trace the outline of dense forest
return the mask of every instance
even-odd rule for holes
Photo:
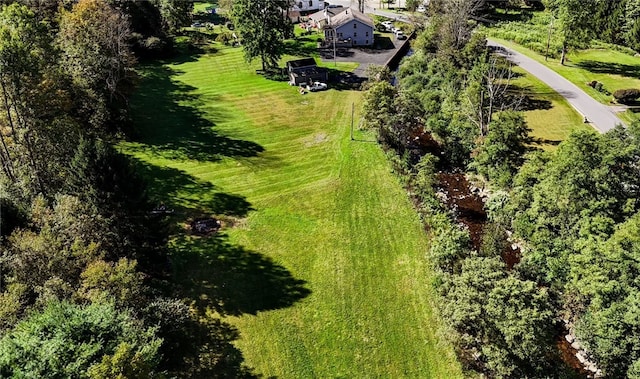
[[[610,0],[608,1],[596,1],[591,4],[578,3],[568,4],[568,9],[580,9],[586,22],[590,27],[585,30],[595,37],[609,43],[626,46],[640,52],[640,1],[636,0]],[[548,5],[553,12],[562,12],[561,7],[561,1],[549,1]],[[564,17],[563,13],[559,14]]]
[[[190,20],[192,3],[172,0],[142,1],[99,0],[61,1],[5,1],[0,10],[0,250],[0,377],[62,377],[121,378],[249,376],[240,363],[239,354],[231,344],[237,332],[223,323],[203,325],[174,294],[166,245],[168,221],[146,195],[145,183],[131,159],[118,153],[112,145],[129,131],[128,101],[137,80],[134,68],[136,61],[171,54],[173,33]]]
[[[562,358],[557,343],[567,334],[578,340],[598,376],[640,378],[640,335],[638,267],[640,248],[640,123],[615,129],[603,135],[592,132],[575,132],[554,151],[539,150],[520,111],[526,100],[509,88],[510,66],[487,49],[485,37],[475,31],[477,15],[486,16],[487,9],[479,6],[477,1],[432,1],[430,22],[413,43],[414,54],[404,60],[397,75],[397,86],[389,84],[390,73],[384,69],[373,70],[366,86],[364,115],[367,126],[378,131],[379,140],[387,148],[395,169],[412,196],[433,240],[427,258],[438,275],[433,284],[441,297],[440,314],[467,369],[493,377],[510,378],[581,377]],[[484,206],[487,217],[480,238],[457,221],[458,210],[447,207],[441,181],[446,173],[466,173],[487,195]],[[583,6],[560,0],[546,4],[568,23],[574,20],[572,35],[589,35],[584,17],[606,29],[624,27],[630,34],[635,28],[621,22],[622,12],[614,22],[610,9],[631,10],[637,1],[593,1]],[[633,47],[638,40],[627,33],[622,40],[623,34],[613,33],[601,37]],[[519,250],[513,259],[513,245]]]

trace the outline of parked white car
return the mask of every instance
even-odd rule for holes
[[[407,39],[407,37],[401,30],[397,30],[395,33],[396,37],[398,40],[402,40]]]
[[[323,90],[327,90],[328,88],[327,84],[325,83],[320,82],[316,81],[317,82],[313,82],[311,85],[307,85],[306,89],[311,92],[321,91]]]
[[[393,27],[393,23],[390,21],[383,21],[381,24],[387,28],[388,29],[394,28]]]

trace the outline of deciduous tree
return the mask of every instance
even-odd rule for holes
[[[233,3],[232,14],[241,38],[246,60],[251,61],[256,58],[261,58],[263,71],[277,67],[280,58],[284,52],[284,39],[292,36],[293,27],[286,14],[292,3],[290,0],[237,0]]]
[[[524,155],[528,149],[527,145],[530,141],[529,133],[530,131],[522,115],[512,111],[508,111],[499,113],[496,120],[492,121],[489,125],[489,130],[487,135],[482,141],[476,151],[476,155],[472,165],[480,174],[484,176],[492,182],[500,186],[505,187],[509,186],[512,178],[524,161]]]
[[[61,13],[60,30],[57,41],[62,51],[62,68],[70,77],[76,89],[77,104],[81,118],[89,121],[91,125],[99,129],[103,127],[113,120],[113,115],[125,109],[126,102],[134,59],[129,47],[129,41],[131,37],[128,19],[120,11],[112,8],[105,0],[80,0],[71,10]]]
[[[44,311],[35,313],[20,323],[0,340],[0,376],[7,378],[32,377],[44,378],[49,377],[83,377],[88,371],[96,373],[105,372],[99,366],[105,366],[111,371],[138,372],[142,366],[149,372],[155,368],[159,358],[157,354],[161,341],[155,335],[154,329],[144,327],[127,313],[118,312],[109,304],[82,306],[74,305],[67,302],[57,302],[49,305]],[[115,358],[126,352],[131,359],[124,361]],[[123,352],[123,345],[128,347]],[[114,363],[118,368],[114,369]]]
[[[562,38],[562,47],[561,64],[564,65],[566,58],[566,54],[569,48],[585,46],[595,35],[596,31],[592,26],[593,16],[595,12],[598,0],[546,0],[546,4],[559,22],[559,28]]]
[[[58,163],[61,157],[54,152],[59,149],[64,150],[64,139],[55,142],[60,144],[56,146],[49,137],[59,131],[60,124],[53,127],[60,115],[66,95],[56,84],[59,80],[54,65],[56,55],[52,47],[48,29],[27,7],[14,3],[0,10],[0,105],[2,109],[0,117],[4,129],[0,135],[0,161],[4,174],[8,181],[21,188],[26,196],[49,191],[58,174],[49,171],[49,164]]]

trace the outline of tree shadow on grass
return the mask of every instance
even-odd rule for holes
[[[317,38],[307,37],[300,37],[290,40],[286,40],[284,43],[284,55],[299,56],[311,56],[316,55],[318,51],[317,46]]]
[[[605,62],[601,62],[590,60],[580,61],[576,66],[587,70],[593,73],[598,73],[619,75],[629,77],[640,79],[640,65],[631,65],[616,63]]]
[[[233,326],[217,318],[205,318],[189,315],[185,308],[170,301],[165,301],[161,299],[151,306],[156,308],[149,318],[151,323],[159,326],[158,333],[165,343],[162,352],[164,357],[160,367],[171,377],[196,378],[208,379],[215,378],[260,378],[263,376],[255,374],[253,369],[246,366],[242,352],[233,343],[241,337],[239,331]],[[162,319],[158,319],[157,315],[163,315]]]
[[[180,213],[207,213],[244,218],[253,208],[244,196],[237,195],[221,192],[212,183],[200,180],[184,171],[175,168],[155,166],[139,160],[133,159],[138,171],[143,175],[149,184],[149,197],[155,204],[163,204],[170,208],[176,209]]]
[[[557,146],[563,141],[559,140],[552,140],[544,138],[532,138],[531,140],[531,144],[540,146],[543,145]]]
[[[144,83],[132,101],[133,114],[136,115],[136,134],[129,136],[130,140],[145,144],[139,148],[149,154],[168,159],[211,161],[217,161],[225,157],[240,158],[256,157],[265,149],[255,142],[236,139],[218,133],[214,128],[216,124],[228,118],[227,112],[215,96],[206,99],[206,104],[202,97],[193,92],[197,89],[173,79],[180,72],[166,66],[156,66],[145,71]],[[202,110],[205,106],[208,110],[205,114]]]
[[[230,315],[256,314],[261,311],[275,310],[288,307],[309,295],[311,291],[305,287],[305,281],[294,278],[288,270],[268,257],[261,254],[230,243],[225,235],[220,234],[204,238],[181,237],[173,244],[173,261],[182,294],[193,301],[193,305],[204,315],[207,308],[213,309],[223,316]]]
[[[521,111],[546,110],[550,110],[553,106],[551,101],[539,98],[529,95],[524,95],[521,99],[518,106],[518,110]]]
[[[518,111],[548,110],[552,108],[554,104],[549,100],[545,99],[545,96],[557,96],[557,93],[553,92],[548,93],[532,92],[530,88],[518,86],[513,84],[510,84],[506,94],[506,103],[514,104]]]

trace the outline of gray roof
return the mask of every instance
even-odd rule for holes
[[[314,21],[317,22],[324,20],[326,20],[327,16],[332,17],[346,10],[345,9],[345,8],[341,6],[337,7],[331,8],[326,8],[323,10],[321,10],[310,15],[308,17]]]
[[[374,23],[369,17],[358,11],[353,9],[347,8],[347,9],[331,18],[330,24],[332,28],[338,28],[352,21],[357,20],[369,26],[374,27]]]
[[[310,66],[314,66],[317,64],[316,63],[315,59],[311,57],[306,57],[308,58],[304,58],[296,60],[292,60],[287,62],[287,66],[294,68],[306,67]]]

